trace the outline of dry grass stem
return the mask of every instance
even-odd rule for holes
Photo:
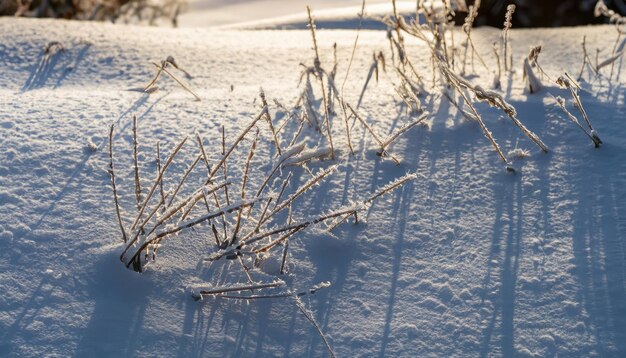
[[[268,108],[265,112],[265,116],[272,134],[273,138],[278,154],[279,155],[283,154],[282,153],[277,135],[277,132],[275,131],[270,113],[269,114],[269,108],[263,88],[260,88],[260,96],[262,103],[263,108]]]
[[[161,170],[159,172],[156,179],[144,201],[140,209],[138,214],[131,227],[131,230],[134,230],[139,222],[148,203],[151,199],[157,186],[158,186],[162,179],[165,172],[171,163],[187,140],[189,138],[185,137],[175,148],[174,150],[167,159]]]
[[[153,80],[145,88],[146,92],[154,85],[160,74],[162,72],[166,74],[180,85],[184,89],[192,95],[197,101],[201,101],[201,99],[190,87],[190,86],[176,76],[166,68],[169,62],[163,60],[160,65],[156,63],[152,63],[157,69],[157,74]]]
[[[331,153],[331,159],[334,160],[335,159],[331,125],[330,116],[328,105],[328,101],[325,88],[324,81],[323,71],[321,67],[321,62],[319,57],[319,53],[315,31],[315,24],[312,16],[310,7],[307,6],[309,25],[311,31],[315,53],[314,66],[320,83],[323,101],[325,120],[326,127],[327,131],[327,135],[332,152]]]
[[[112,146],[114,127],[113,123],[110,128],[109,141],[109,165],[108,172],[111,178],[112,189],[118,222],[122,235],[122,239],[125,244],[128,240],[128,239],[122,220],[121,216],[118,196],[117,191],[114,171],[113,158]]]
[[[136,201],[137,209],[139,210],[142,201],[141,184],[139,173],[138,158],[138,151],[137,128],[137,119],[135,115],[133,115],[133,151],[134,169],[135,189]]]
[[[505,20],[503,29],[502,33],[503,51],[503,55],[504,67],[505,71],[512,70],[512,52],[509,56],[510,49],[509,36],[509,31],[512,26],[512,17],[515,10],[516,6],[512,4],[507,6],[507,10],[505,16]]]

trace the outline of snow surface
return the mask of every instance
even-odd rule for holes
[[[361,0],[317,0],[313,1],[297,0],[208,0],[192,0],[188,2],[186,11],[179,16],[179,24],[183,27],[209,27],[231,25],[260,21],[273,21],[277,23],[289,19],[306,17],[306,6],[310,5],[320,16],[319,11],[335,17],[341,13],[349,13],[353,18],[360,10]],[[380,3],[388,3],[385,1],[370,1],[368,7]],[[415,8],[414,2],[411,8]],[[343,9],[338,11],[339,7]]]
[[[549,146],[552,152],[543,154],[496,110],[483,103],[476,106],[506,153],[523,148],[529,156],[512,160],[519,173],[509,175],[476,124],[469,122],[435,92],[424,101],[431,116],[428,127],[416,126],[389,148],[402,162],[400,166],[376,156],[376,143],[357,126],[354,133],[357,155],[348,158],[345,140],[337,139],[336,147],[342,149],[338,171],[298,202],[297,217],[350,204],[408,172],[425,175],[375,202],[360,225],[347,224],[331,235],[319,229],[299,234],[290,245],[290,275],[282,278],[300,291],[329,280],[332,286],[304,298],[338,356],[626,356],[626,140],[624,79],[607,81],[608,70],[598,79],[586,72],[581,99],[604,144],[599,150],[565,117],[550,95],[570,98],[568,93],[545,81],[543,91],[529,96],[524,90],[520,64],[532,45],[543,44],[539,63],[554,79],[565,70],[576,75],[582,62],[581,39],[586,34],[589,49],[602,48],[601,59],[609,57],[615,35],[612,27],[582,28],[511,31],[516,73],[503,77],[503,96],[517,108],[519,118]],[[289,106],[296,102],[300,62],[312,62],[309,31],[223,31],[151,28],[92,23],[3,18],[0,22],[0,342],[0,356],[321,356],[328,353],[320,337],[292,302],[282,299],[260,301],[192,300],[191,287],[229,283],[224,268],[200,266],[199,261],[210,254],[209,238],[193,230],[165,241],[155,264],[141,275],[124,268],[119,260],[120,240],[108,175],[107,135],[110,123],[115,123],[116,172],[125,211],[133,210],[132,114],[138,115],[142,172],[148,177],[154,174],[153,148],[158,140],[166,153],[184,136],[200,132],[213,149],[219,142],[222,123],[231,142],[259,112],[258,88]],[[383,74],[378,84],[371,82],[360,111],[383,138],[409,121],[390,84],[390,75]],[[376,50],[389,51],[384,31],[362,31],[345,98],[355,104]],[[139,91],[155,73],[152,64],[170,55],[194,77],[188,83],[203,98],[199,103],[172,81],[161,78],[157,92],[146,94]],[[340,80],[344,75],[356,31],[319,31],[322,63],[331,64],[332,44],[337,42]],[[490,45],[500,34],[495,29],[474,29],[473,38],[489,65],[495,68]],[[263,133],[254,164],[261,172],[271,169],[261,158],[276,158],[269,136]],[[65,50],[42,63],[43,49],[51,41],[61,41]],[[479,76],[470,80],[489,88],[492,77],[476,64]],[[195,154],[173,164],[173,173],[182,174]],[[416,43],[407,44],[413,56],[424,59],[426,50]],[[293,176],[299,183],[310,179],[308,172],[294,167]],[[263,263],[267,276],[275,275],[276,263]],[[429,62],[419,62],[421,72],[430,75]],[[329,165],[325,162],[312,165],[314,172]],[[271,114],[281,118],[274,105]]]

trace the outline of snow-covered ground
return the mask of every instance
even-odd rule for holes
[[[586,356],[622,357],[626,355],[626,139],[624,78],[612,81],[586,73],[580,98],[604,144],[598,149],[555,105],[551,95],[569,98],[569,93],[553,85],[532,96],[523,91],[521,64],[531,45],[543,44],[539,63],[553,79],[566,71],[577,75],[582,61],[581,40],[585,34],[590,52],[599,47],[606,58],[615,41],[612,27],[511,31],[516,73],[503,76],[503,95],[517,109],[519,118],[551,148],[545,155],[498,111],[478,103],[485,122],[507,154],[517,148],[529,150],[529,157],[512,161],[518,174],[508,174],[477,124],[466,120],[434,90],[425,100],[429,126],[414,127],[390,148],[402,165],[377,157],[374,140],[357,125],[354,132],[355,156],[349,156],[340,128],[336,128],[339,170],[298,201],[293,215],[301,218],[359,200],[406,172],[424,175],[377,201],[358,225],[347,223],[331,235],[317,228],[297,235],[290,244],[290,275],[283,278],[298,290],[329,280],[333,286],[302,298],[339,356]],[[1,19],[0,26],[0,324],[0,356],[320,356],[328,353],[318,333],[289,299],[243,301],[220,299],[192,300],[189,287],[202,283],[213,285],[231,282],[226,270],[198,264],[211,253],[210,240],[202,231],[189,231],[164,243],[156,262],[141,274],[125,269],[119,259],[121,247],[108,173],[108,129],[115,123],[116,173],[124,212],[133,211],[132,116],[137,115],[143,178],[155,177],[154,147],[158,141],[167,154],[181,138],[201,133],[210,148],[220,148],[222,124],[230,144],[260,111],[258,92],[261,85],[270,100],[270,111],[277,123],[285,119],[271,99],[292,106],[299,94],[300,62],[312,63],[311,39],[308,31],[214,31],[206,29],[170,29],[45,20]],[[371,82],[359,112],[384,137],[410,120],[395,94],[389,74],[381,73],[379,84]],[[348,102],[356,103],[375,50],[389,54],[385,31],[363,31],[345,90]],[[155,75],[152,64],[170,55],[194,77],[188,83],[203,100],[198,102],[168,78],[160,78],[157,91],[148,95],[139,90]],[[338,78],[343,80],[356,31],[318,31],[323,65],[332,67],[332,45],[337,42]],[[276,158],[269,135],[262,131],[253,166],[257,173],[269,171]],[[500,34],[494,29],[474,29],[473,38],[492,70],[496,68],[490,45]],[[172,167],[172,186],[197,153],[190,143]],[[59,40],[66,49],[43,62],[45,45]],[[473,82],[489,87],[492,77],[477,64]],[[412,57],[425,58],[426,48],[411,42],[407,45]],[[292,180],[301,183],[311,178],[307,171],[294,166]],[[416,61],[420,73],[430,76],[430,63]],[[233,175],[242,175],[246,153],[239,153],[244,159]],[[311,164],[314,173],[332,163]],[[210,149],[210,160],[219,159],[219,149]],[[260,176],[250,178],[258,186]]]
[[[187,11],[182,14],[179,19],[180,25],[186,27],[205,27],[229,25],[254,21],[278,18],[304,12],[307,5],[311,5],[317,10],[331,10],[335,12],[337,8],[346,7],[350,7],[354,9],[354,14],[358,13],[361,2],[360,0],[319,0],[312,3],[304,0],[258,0],[254,1],[244,0],[232,1],[234,0],[192,0],[187,3]]]
[[[224,29],[252,29],[269,29],[273,28],[288,29],[302,29],[306,27],[307,21],[306,6],[310,6],[316,15],[318,28],[335,29],[356,29],[359,22],[358,14],[361,12],[362,0],[319,0],[315,1],[297,0],[258,0],[250,1],[242,0],[238,1],[222,0],[192,0],[186,4],[186,9],[179,17],[178,22],[180,27],[208,27]],[[391,1],[376,0],[366,2],[365,20],[361,23],[363,28],[386,29],[381,22],[376,20],[392,12]],[[405,14],[414,14],[416,7],[415,1],[404,1],[397,1],[397,10]]]

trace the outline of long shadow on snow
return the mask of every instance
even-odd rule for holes
[[[454,129],[446,129],[446,123],[440,122],[434,122],[430,130],[420,127],[412,129],[402,140],[406,141],[402,158],[414,158],[415,162],[406,162],[402,164],[404,171],[425,174],[426,170],[429,174],[428,179],[420,178],[407,184],[405,188],[397,193],[393,210],[390,216],[393,217],[397,228],[394,235],[396,239],[391,250],[393,265],[391,276],[391,285],[381,342],[381,349],[378,356],[383,357],[390,355],[387,351],[389,343],[397,337],[392,337],[392,328],[398,290],[403,288],[398,286],[403,255],[411,255],[411,251],[406,249],[411,245],[411,239],[405,236],[407,230],[411,233],[412,229],[407,229],[407,223],[411,216],[410,203],[415,202],[430,202],[431,211],[440,204],[431,199],[437,189],[435,184],[437,175],[440,171],[440,160],[443,153],[454,151],[454,166],[449,169],[454,178],[453,184],[444,207],[448,207],[457,190],[458,174],[462,167],[461,151],[473,152],[474,140],[480,135],[475,127],[468,123],[462,123],[463,119],[458,114],[452,118]],[[434,118],[447,118],[450,107],[448,101],[441,101]],[[420,193],[426,193],[428,198],[415,197]],[[419,164],[423,161],[427,161],[428,167],[424,168]],[[433,221],[430,230],[437,231]],[[415,205],[417,209],[423,205]],[[455,146],[454,143],[463,143]],[[418,188],[425,185],[427,188]]]
[[[297,310],[291,298],[276,298],[247,301],[241,300],[215,299],[209,299],[205,302],[197,302],[189,298],[185,304],[186,314],[183,329],[183,343],[179,346],[178,357],[231,356],[249,356],[254,357],[277,356],[282,352],[286,356],[294,355],[290,348],[297,342],[300,347],[311,335],[303,336],[294,333],[308,323]]]
[[[207,298],[203,301],[197,302],[190,299],[186,299],[182,342],[179,347],[178,357],[198,357],[218,355],[223,356],[259,356],[278,355],[277,351],[283,351],[286,357],[290,355],[293,343],[304,342],[308,337],[296,336],[296,329],[308,324],[301,316],[296,323],[296,319],[300,314],[290,298],[277,298],[254,300],[236,300]],[[203,280],[214,286],[226,285],[233,282],[245,282],[246,278],[241,272],[238,262],[233,260],[216,261],[205,269],[201,276]],[[282,277],[289,283],[290,277]],[[278,319],[284,317],[289,319]]]
[[[74,63],[71,67],[68,65],[63,72],[59,77],[56,82],[53,88],[55,89],[61,86],[62,82],[73,72],[77,69],[80,64],[85,58],[92,44],[86,43],[78,53],[75,58]]]
[[[328,332],[333,309],[341,296],[348,281],[353,262],[367,259],[359,242],[358,238],[367,227],[362,223],[354,227],[350,219],[334,232],[335,237],[313,237],[305,244],[310,257],[316,262],[316,271],[313,283],[330,280],[333,286],[316,296],[318,302],[317,319],[324,332]],[[371,148],[367,147],[365,132],[361,132],[358,147],[363,148],[361,152],[350,158],[346,168],[343,192],[339,205],[347,205],[350,190],[355,193],[350,199],[358,201],[363,199],[378,190],[384,185],[403,174],[394,175],[406,170],[406,166],[397,167],[387,158],[381,158],[375,154],[374,143],[369,143]],[[362,192],[351,184],[351,178],[360,174],[361,166],[368,167],[367,163],[363,163],[363,159],[368,162],[374,162],[373,172],[371,176],[370,193]],[[406,217],[407,195],[396,192],[394,196],[392,212],[390,217]],[[325,351],[322,340],[314,329],[311,329],[311,341],[306,355],[311,357],[316,356]],[[402,108],[400,108],[397,115],[392,122],[392,131],[397,125],[399,120],[402,116]],[[402,235],[403,239],[405,220],[401,218],[400,223]],[[391,302],[388,312],[393,311],[393,303],[395,299],[392,294]],[[324,203],[319,200],[316,210],[323,209]],[[332,345],[332,333],[328,336]],[[408,187],[412,188],[412,184],[408,183]],[[408,188],[409,194],[413,190]],[[330,188],[324,191],[329,193]],[[339,350],[343,347],[334,347]]]
[[[483,285],[483,305],[488,298],[487,296],[493,277],[493,263],[501,257],[499,272],[499,292],[491,301],[493,311],[488,323],[483,332],[480,353],[481,357],[489,356],[495,347],[505,356],[513,356],[517,354],[515,347],[515,310],[516,288],[520,257],[523,247],[523,223],[531,218],[524,216],[524,205],[529,193],[525,191],[522,184],[524,173],[524,159],[517,164],[518,174],[509,178],[504,178],[494,185],[495,216],[492,241],[487,261],[488,266]],[[551,238],[550,208],[551,204],[549,198],[552,167],[552,153],[544,154],[518,130],[508,119],[504,119],[510,127],[507,131],[509,142],[513,142],[514,138],[521,142],[521,147],[531,148],[535,163],[538,167],[538,176],[541,184],[539,197],[542,203],[542,215],[537,225],[542,229],[544,238]],[[543,104],[543,99],[559,89],[550,87],[537,94],[529,95],[525,101],[509,101],[518,111],[518,116],[524,125],[539,136],[544,142],[552,143],[560,137],[549,132],[548,111],[555,109]],[[499,319],[499,343],[491,342]],[[540,117],[534,110],[541,106]],[[554,347],[549,347],[550,353],[554,354]],[[502,249],[503,242],[507,247]],[[530,101],[534,106],[528,106]],[[506,152],[506,147],[501,148]]]
[[[586,325],[591,329],[596,341],[596,349],[604,357],[623,357],[626,353],[626,223],[624,215],[626,211],[626,197],[624,190],[626,186],[624,161],[618,161],[608,164],[598,157],[623,157],[624,148],[619,148],[606,143],[598,150],[588,149],[594,153],[583,159],[584,165],[576,163],[577,169],[572,173],[579,173],[570,178],[578,205],[574,214],[573,251],[575,259],[575,272],[580,285],[580,293],[576,299],[588,314]]]
[[[323,235],[322,236],[306,232],[294,238],[292,245],[303,245],[306,249],[307,256],[315,263],[315,273],[309,285],[314,285],[324,281],[330,281],[332,285],[330,289],[320,291],[316,294],[310,308],[323,332],[328,333],[328,324],[335,294],[341,291],[344,285],[350,263],[356,254],[354,250],[354,241],[356,234],[353,230],[346,235],[339,238]],[[327,178],[321,182],[316,190],[326,195],[316,197],[310,200],[306,206],[303,215],[310,217],[305,213],[322,213],[343,205],[350,189],[349,176],[353,175],[352,162],[347,165],[341,165],[338,171],[330,175],[335,176],[340,175],[342,170],[346,170],[345,186],[339,190],[332,183],[332,178]],[[288,301],[292,308],[291,316],[292,324],[296,323],[296,318],[299,317],[299,324],[310,325],[307,329],[310,333],[306,338],[309,342],[305,356],[314,357],[326,353],[326,348],[318,334],[296,307],[294,302]],[[309,174],[298,168],[294,173],[292,190],[306,181]],[[285,349],[286,354],[289,355],[289,346],[293,343],[288,340],[288,345]],[[342,192],[333,193],[333,189],[337,189]],[[293,335],[294,324],[289,332]],[[303,297],[305,302],[312,297]],[[308,287],[299,287],[300,290]],[[332,337],[329,338],[332,346]],[[350,225],[348,222],[342,225]]]
[[[154,292],[154,286],[145,275],[137,274],[126,269],[119,261],[116,250],[107,255],[103,255],[100,261],[95,262],[92,267],[86,267],[86,271],[93,271],[93,275],[90,275],[86,293],[94,300],[95,306],[89,322],[84,331],[80,332],[81,338],[74,355],[75,357],[120,356],[128,357],[136,355],[136,351],[141,343],[141,335],[144,324],[144,320],[151,292]]]
[[[12,341],[15,336],[20,332],[24,332],[24,328],[34,321],[35,317],[39,314],[40,310],[48,305],[53,292],[55,288],[55,284],[49,277],[45,276],[29,296],[28,300],[24,305],[22,310],[17,316],[13,322],[0,336],[0,356],[8,356],[12,353],[14,353],[14,344]],[[52,288],[46,288],[51,284]]]
[[[92,45],[86,42],[78,53],[74,56],[72,47],[50,53],[46,53],[43,49],[39,56],[39,61],[37,65],[32,66],[31,74],[23,86],[21,91],[26,91],[39,88],[43,88],[55,72],[60,72],[53,89],[57,89],[69,75],[71,73],[77,69],[79,64],[83,61],[86,56],[88,51]],[[62,69],[55,69],[58,64],[64,65]],[[70,64],[75,56],[73,65]],[[62,58],[63,62],[59,63]]]
[[[33,67],[31,74],[22,88],[22,91],[26,91],[45,86],[48,79],[51,75],[56,65],[61,57],[66,56],[65,54],[66,50],[56,50],[52,53],[48,53],[44,50],[42,50],[39,56],[39,61],[37,65]]]
[[[523,211],[523,194],[521,174],[496,184],[494,190],[495,212],[496,216],[494,221],[492,242],[488,262],[490,266],[484,284],[483,291],[484,296],[489,289],[489,283],[491,279],[491,262],[503,254],[500,272],[500,287],[498,295],[493,300],[493,311],[488,325],[483,333],[482,348],[479,356],[488,357],[492,349],[492,338],[497,320],[500,319],[500,354],[506,357],[515,356],[516,352],[514,346],[515,339],[514,320],[514,313],[516,292],[515,291],[522,243]],[[507,246],[502,250],[502,243]],[[486,301],[487,297],[483,296],[482,300]]]
[[[568,169],[566,180],[572,191],[570,196],[577,199],[578,205],[572,217],[573,227],[573,253],[580,292],[576,300],[587,312],[589,316],[585,323],[591,330],[595,339],[597,352],[604,356],[626,356],[626,219],[624,215],[626,211],[626,195],[624,189],[626,185],[626,162],[624,158],[625,148],[612,145],[616,138],[623,138],[626,132],[620,122],[624,115],[623,105],[625,93],[621,84],[614,85],[608,81],[606,90],[595,93],[584,90],[579,94],[594,127],[605,142],[601,148],[595,150],[581,132],[577,139],[582,144],[571,157],[575,158],[566,164]],[[554,206],[543,193],[545,221],[544,230],[548,230],[550,206]],[[564,125],[574,126],[565,120]],[[614,111],[606,110],[614,107]],[[542,168],[542,173],[547,170]]]
[[[407,217],[408,215],[407,209],[414,193],[414,186],[413,182],[408,182],[401,192],[397,192],[391,217],[395,218],[397,229],[396,239],[392,249],[392,257],[393,263],[390,292],[389,298],[387,303],[385,323],[379,356],[385,357],[391,331],[391,327],[393,319],[393,313],[396,302],[396,293],[398,289],[398,281],[401,270],[401,264],[404,249]]]

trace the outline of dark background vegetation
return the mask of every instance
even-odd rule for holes
[[[607,18],[594,18],[594,10],[597,0],[519,0],[515,1],[509,0],[482,0],[478,16],[474,24],[476,26],[487,26],[502,27],[507,5],[516,4],[516,11],[513,18],[513,27],[548,27],[571,26],[591,24],[608,23]],[[604,0],[605,4],[611,9],[621,14],[626,14],[626,0]],[[459,14],[456,21],[462,23],[465,14]],[[467,5],[472,4],[473,0],[468,0]]]
[[[179,0],[158,0],[156,6],[146,0],[0,0],[0,15],[9,16],[44,17],[108,21],[128,21],[137,20],[153,24],[158,20],[170,22],[176,27],[176,18],[182,9]],[[487,26],[502,27],[507,5],[514,3],[517,7],[513,20],[513,28],[528,27],[551,27],[606,23],[607,18],[595,18],[593,12],[597,0],[482,0],[479,13],[474,26]],[[604,0],[605,4],[611,9],[621,14],[626,14],[626,0]],[[459,12],[456,19],[457,23],[462,24],[465,14]],[[469,6],[474,0],[466,0]],[[316,1],[312,0],[310,4],[314,5]]]
[[[68,19],[122,22],[137,21],[151,24],[163,23],[164,20],[176,26],[178,16],[182,9],[180,0],[50,0],[0,0],[0,16],[17,16],[41,18],[63,18]]]

